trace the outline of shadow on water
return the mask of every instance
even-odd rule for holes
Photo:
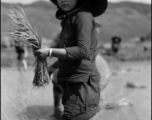
[[[25,111],[18,115],[21,120],[54,120],[53,116],[52,118],[53,112],[53,108],[55,107],[51,106],[28,106],[25,110]]]

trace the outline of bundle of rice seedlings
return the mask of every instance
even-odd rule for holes
[[[31,45],[33,49],[33,53],[35,53],[36,50],[41,48],[41,38],[39,34],[37,32],[31,25],[28,20],[25,13],[21,7],[19,6],[18,5],[18,9],[11,7],[12,8],[7,10],[9,11],[5,13],[11,18],[11,24],[13,28],[13,29],[8,31],[7,33],[16,37],[19,38],[17,42],[21,42],[27,45],[27,44]],[[47,69],[47,60],[45,59],[40,59],[36,56],[34,55],[36,60],[35,65],[35,74],[33,82],[34,87],[44,87],[44,85],[49,83],[49,77]]]

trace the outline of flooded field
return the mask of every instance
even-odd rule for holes
[[[129,63],[127,62],[122,64],[118,62],[116,63],[109,63],[112,71],[112,77],[107,87],[102,92],[104,100],[101,103],[101,109],[98,120],[151,120],[151,62],[133,62]],[[29,71],[24,71],[18,72],[17,68],[13,67],[9,68],[4,68],[4,66],[1,70],[1,120],[53,120],[55,119],[50,117],[53,113],[53,100],[52,85],[51,81],[45,88],[35,89],[32,84],[34,74],[33,72],[33,68],[29,68]]]

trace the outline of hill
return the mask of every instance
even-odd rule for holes
[[[121,36],[123,40],[126,40],[133,37],[141,36],[146,35],[151,32],[151,5],[139,3],[127,2],[121,2],[119,3],[109,3],[108,9],[107,10],[104,15],[101,16],[97,18],[101,23],[102,24],[100,37],[101,37],[100,43],[101,42],[110,40],[112,36],[116,35]],[[38,30],[42,37],[44,37],[50,39],[54,36],[54,34],[58,32],[60,28],[60,21],[59,21],[55,18],[55,14],[56,8],[52,3],[48,4],[48,2],[43,2],[39,1],[29,5],[25,5],[19,4],[24,10],[31,24]],[[9,23],[8,25],[9,18],[5,15],[1,15],[1,30],[3,31],[9,28]],[[9,4],[1,3],[1,8],[4,9],[8,9],[10,5]]]
[[[125,7],[133,9],[141,13],[146,15],[150,13],[151,11],[151,5],[147,4],[140,3],[128,2],[119,2],[117,3],[110,3],[109,5],[109,9],[124,8]]]

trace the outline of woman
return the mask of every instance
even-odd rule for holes
[[[52,82],[53,84],[53,91],[54,107],[54,112],[52,116],[54,116],[57,120],[61,120],[63,111],[62,102],[61,103],[62,99],[62,87],[57,83],[57,79],[58,69],[57,61],[55,62],[48,67],[48,71]],[[108,84],[110,80],[111,74],[110,68],[109,68],[108,64],[104,58],[104,57],[99,54],[97,54],[95,62],[96,65],[101,77],[100,82],[100,88],[102,92],[103,90]],[[60,31],[55,37],[53,41],[50,45],[51,48],[56,48],[58,45],[60,41]],[[97,21],[96,22],[96,28],[98,35],[99,38],[101,24]],[[102,99],[102,103],[104,99],[104,96],[101,94],[100,98],[100,102]]]
[[[57,65],[59,69],[57,77],[58,82],[62,87],[63,91],[62,102],[64,107],[63,120],[91,120],[95,119],[96,115],[100,110],[99,104],[100,96],[100,76],[95,64],[95,60],[97,53],[97,45],[98,41],[97,36],[97,32],[95,28],[95,22],[94,18],[102,14],[106,10],[107,6],[107,0],[50,0],[58,7],[58,11],[56,13],[56,17],[61,20],[62,31],[60,37],[60,42],[58,48],[43,48],[36,51],[36,55],[41,59],[48,57],[57,57],[58,59]]]

